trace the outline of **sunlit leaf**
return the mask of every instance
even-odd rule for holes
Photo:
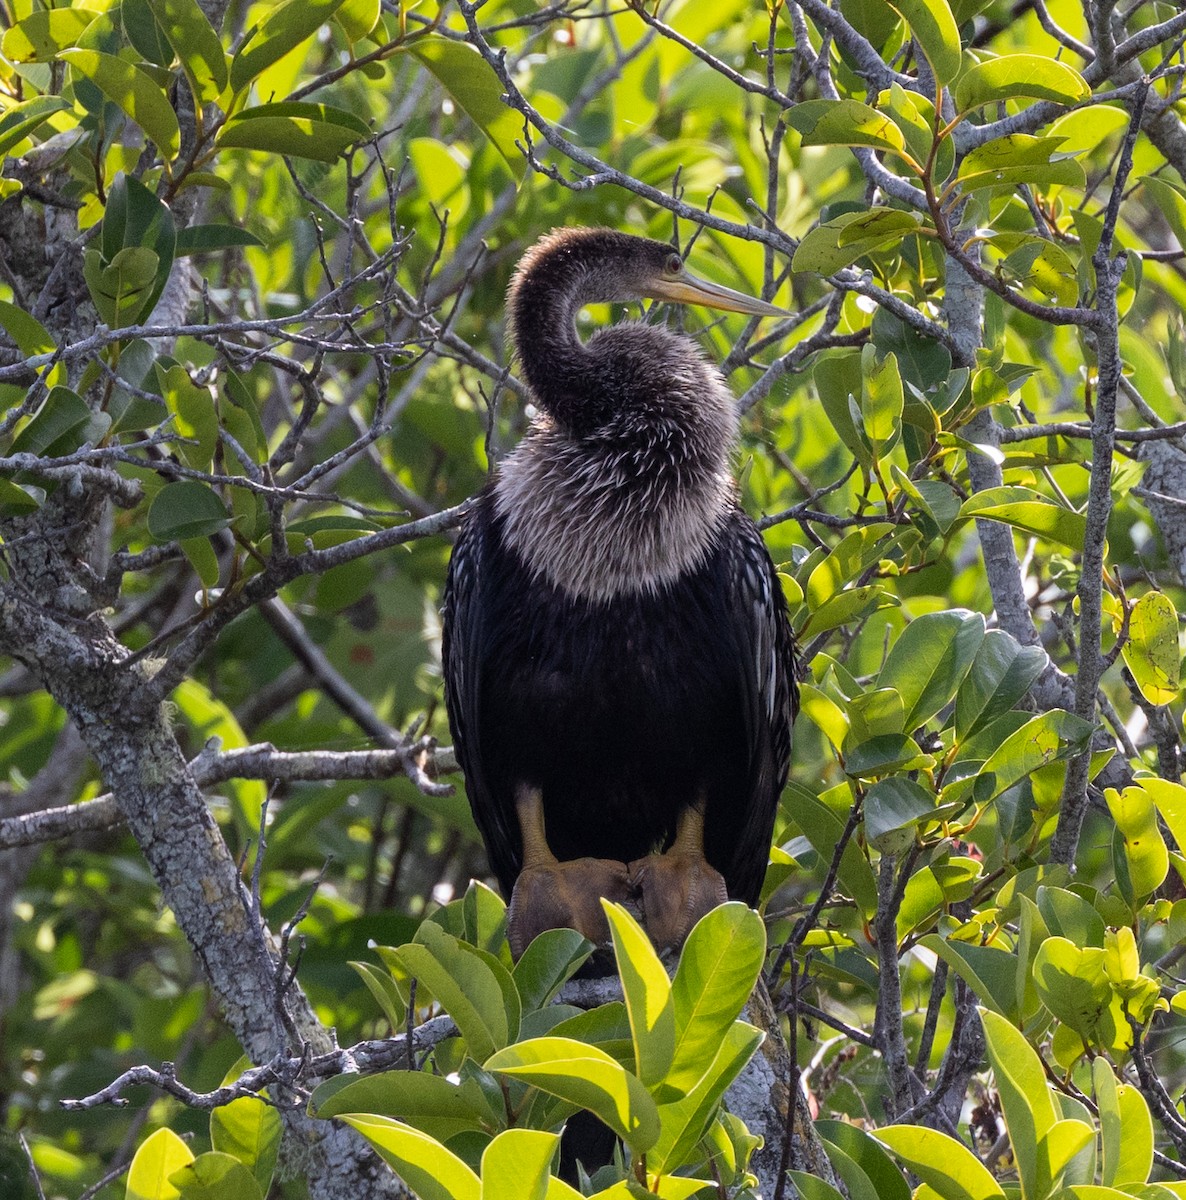
[[[196,0],[146,0],[182,65],[198,104],[215,101],[228,83],[226,57],[218,37]]]
[[[1042,55],[1022,53],[995,56],[969,67],[957,80],[954,90],[955,103],[959,112],[967,112],[984,105],[1018,98],[1049,100],[1068,105],[1076,103],[1090,95],[1090,88],[1079,73],[1061,61]]]
[[[1144,697],[1154,705],[1168,704],[1177,697],[1180,687],[1181,654],[1179,647],[1179,626],[1178,615],[1172,602],[1164,593],[1153,591],[1143,596],[1133,605],[1129,618],[1129,636],[1122,648],[1123,657]]]
[[[136,1152],[127,1176],[125,1200],[177,1200],[180,1194],[178,1190],[168,1179],[172,1174],[193,1161],[194,1155],[182,1140],[168,1128],[161,1128],[148,1137]]]
[[[961,42],[958,28],[947,0],[886,0],[901,14],[926,57],[938,83],[946,85],[958,75],[961,65]]]
[[[659,1115],[654,1101],[640,1080],[603,1051],[594,1046],[562,1037],[536,1038],[506,1047],[483,1063],[486,1070],[515,1077],[544,1091],[589,1109],[638,1152],[644,1152],[654,1145],[660,1133]]]
[[[132,63],[117,56],[87,49],[77,48],[63,51],[57,56],[97,86],[139,126],[167,160],[175,158],[180,148],[180,131],[176,115],[165,93],[152,77]]]
[[[481,1186],[478,1177],[464,1161],[433,1138],[389,1117],[354,1114],[340,1116],[339,1119],[352,1126],[368,1140],[421,1200],[481,1200]]]
[[[310,37],[333,16],[344,0],[287,0],[271,10],[259,25],[250,29],[230,63],[229,82],[234,92],[241,92],[260,74],[290,51]]]

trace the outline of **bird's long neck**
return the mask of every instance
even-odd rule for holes
[[[509,298],[510,324],[523,375],[541,407],[564,427],[581,432],[593,426],[604,416],[607,399],[601,387],[597,361],[576,334],[576,317],[584,304],[594,301],[589,276],[577,256],[560,248],[528,264],[516,281]]]

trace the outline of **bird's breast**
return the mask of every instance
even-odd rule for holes
[[[690,471],[675,453],[665,458],[652,448],[606,448],[595,454],[562,445],[543,447],[537,438],[524,444],[504,462],[494,490],[495,504],[507,543],[533,574],[569,596],[598,603],[630,595],[654,595],[703,564],[731,507],[734,487],[724,460],[707,470]]]

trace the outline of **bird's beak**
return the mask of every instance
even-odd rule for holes
[[[753,315],[783,317],[793,315],[788,311],[738,291],[699,278],[684,271],[677,279],[657,279],[648,286],[646,294],[651,298],[677,303],[699,305],[716,309]]]

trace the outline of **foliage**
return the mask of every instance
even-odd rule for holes
[[[0,1016],[0,1191],[35,1194],[19,1133],[47,1196],[375,1195],[370,1144],[424,1197],[571,1194],[553,1174],[558,1128],[585,1107],[623,1136],[624,1160],[592,1185],[606,1196],[780,1189],[781,1144],[762,1147],[719,1102],[758,1041],[738,1011],[762,968],[822,1119],[817,1129],[849,1197],[906,1199],[905,1167],[926,1197],[1154,1195],[1182,1192],[1186,790],[1181,783],[1182,676],[1186,188],[1182,16],[1173,5],[949,0],[585,4],[140,0],[49,8],[15,0],[0,40],[0,655]],[[451,529],[497,459],[524,429],[524,395],[501,332],[501,296],[519,253],[549,227],[580,222],[678,238],[694,269],[794,310],[775,326],[673,314],[723,368],[743,412],[739,491],[775,554],[806,666],[794,756],[758,918],[732,904],[704,919],[671,978],[626,912],[609,910],[624,999],[582,1012],[562,988],[587,951],[571,933],[546,933],[513,965],[479,843],[447,751],[436,615]],[[786,1157],[802,1195],[833,1198],[833,1183],[804,1173],[793,1141]],[[58,1104],[128,1091],[133,1107]],[[372,1040],[384,1069],[353,1077]]]

